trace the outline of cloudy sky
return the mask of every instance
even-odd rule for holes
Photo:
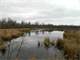
[[[80,25],[80,0],[0,0],[0,18],[7,17],[12,17],[13,18],[18,20],[16,21],[22,21],[20,20],[29,21],[33,23],[35,22],[44,23],[59,24],[67,24],[76,25]]]

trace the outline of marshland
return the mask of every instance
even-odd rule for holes
[[[80,0],[0,0],[0,60],[80,60]]]
[[[0,60],[79,60],[80,58],[80,29],[79,31],[80,27],[80,26],[76,26],[70,25],[71,26],[67,25],[69,26],[65,25],[56,25],[46,24],[44,25],[36,23],[34,24],[29,23],[31,22],[26,23],[22,21],[23,22],[19,23],[15,21],[10,18],[9,17],[7,22],[6,19],[5,19],[1,21],[0,22]]]

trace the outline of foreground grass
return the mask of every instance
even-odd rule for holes
[[[25,33],[23,32],[28,32],[32,29],[24,28],[22,29],[0,29],[0,49],[4,49],[5,47],[5,43],[6,41],[10,41],[14,38],[16,38],[23,35]]]
[[[63,50],[64,51],[64,55],[68,60],[72,60],[79,59],[80,51],[80,31],[65,31],[64,34],[64,39],[62,40],[58,40],[57,42],[57,46],[58,48]]]

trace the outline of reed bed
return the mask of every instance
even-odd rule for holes
[[[78,60],[79,59],[80,51],[80,31],[66,31],[64,32],[64,36],[63,40],[58,40],[56,45],[58,45],[56,46],[64,51],[64,56],[65,56],[67,60],[73,60],[77,59]]]
[[[10,39],[16,38],[22,35],[23,35],[24,32],[29,32],[31,30],[27,28],[23,28],[25,29],[0,29],[0,39],[4,40],[5,41],[12,40]]]
[[[0,29],[0,50],[6,48],[5,43],[5,42],[9,41],[9,42],[14,38],[16,38],[23,35],[25,32],[28,32],[32,30],[27,28],[20,29],[22,28],[18,29],[17,28],[15,29]]]

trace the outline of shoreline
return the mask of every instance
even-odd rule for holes
[[[25,31],[26,32],[30,32],[32,30],[28,28],[24,28],[16,29],[18,28],[14,29],[0,29],[0,40],[6,41],[10,41],[11,39],[16,38],[23,35]]]

